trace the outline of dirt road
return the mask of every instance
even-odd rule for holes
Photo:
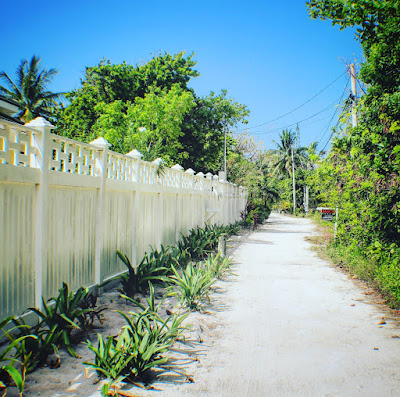
[[[304,237],[312,235],[314,229],[311,221],[273,214],[263,227],[247,236],[235,253],[237,277],[221,286],[225,291],[200,328],[204,333],[204,345],[199,357],[200,362],[193,373],[194,384],[158,384],[163,391],[156,393],[161,396],[354,396],[400,396],[400,339],[392,336],[400,335],[400,330],[393,320],[386,319],[386,324],[379,324],[384,314],[379,307],[366,302],[366,290],[358,286],[344,274],[335,269],[315,255]]]

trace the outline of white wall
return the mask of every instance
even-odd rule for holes
[[[116,248],[125,253],[136,264],[151,247],[175,244],[181,233],[186,234],[191,228],[209,223],[228,224],[240,219],[240,213],[244,208],[247,198],[247,189],[223,181],[210,174],[196,173],[190,169],[185,172],[180,165],[165,169],[161,175],[157,175],[157,163],[143,162],[138,152],[133,151],[126,155],[109,151],[106,141],[99,139],[89,144],[74,141],[51,133],[52,126],[43,118],[39,118],[23,127],[0,119],[0,319],[8,315],[16,315],[33,306],[40,307],[41,295],[47,298],[56,295],[63,281],[73,288],[95,285],[125,270],[125,266],[116,258]]]

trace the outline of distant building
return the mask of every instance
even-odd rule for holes
[[[24,122],[12,116],[15,115],[20,110],[17,103],[14,101],[2,95],[0,95],[0,118],[17,123],[22,124],[24,124]]]

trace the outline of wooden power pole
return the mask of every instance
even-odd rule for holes
[[[295,213],[296,207],[296,194],[295,177],[295,172],[294,161],[293,146],[293,142],[291,148],[292,167],[293,187],[293,213]]]
[[[355,67],[353,63],[351,64],[350,65],[351,85],[352,95],[352,125],[353,127],[357,127],[357,121],[356,102],[357,97],[356,86],[356,78]]]

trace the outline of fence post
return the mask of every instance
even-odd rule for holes
[[[204,173],[200,172],[196,174],[196,175],[199,185],[200,194],[201,200],[201,209],[200,207],[201,214],[200,212],[201,225],[199,226],[204,227],[205,225],[205,219],[206,213],[205,215],[206,209],[206,196],[207,194],[204,188]]]
[[[162,176],[160,173],[158,176],[159,187],[158,198],[158,224],[153,226],[157,229],[158,227],[158,248],[160,249],[163,242],[164,220],[164,194],[162,180]],[[161,158],[156,158],[153,162],[158,168],[162,167],[163,161]],[[157,179],[157,174],[156,177]]]
[[[135,185],[135,199],[134,204],[133,225],[133,231],[132,254],[132,261],[135,267],[138,262],[137,235],[138,237],[138,215],[140,203],[140,176],[141,160],[143,156],[138,150],[135,149],[131,151],[126,155],[136,160],[135,163],[135,170],[133,180],[136,184]]]
[[[233,203],[233,210],[232,208],[233,214],[233,222],[236,222],[238,220],[237,217],[237,191],[238,189],[236,184],[233,184],[233,199],[232,197]]]
[[[177,185],[178,192],[177,195],[177,201],[176,222],[176,242],[178,242],[180,238],[180,234],[182,218],[182,173],[184,169],[181,165],[177,164],[170,168],[178,172]]]
[[[209,209],[209,210],[213,208],[213,189],[212,182],[213,174],[210,172],[208,172],[205,176],[207,180],[208,194],[208,202],[206,205],[206,210]],[[207,224],[211,224],[212,223],[208,221],[211,220],[206,217],[206,222]]]
[[[101,269],[103,241],[103,232],[104,226],[103,217],[104,219],[103,210],[104,206],[107,174],[108,149],[110,145],[104,138],[100,137],[90,142],[90,144],[101,149],[100,156],[96,158],[96,162],[95,167],[99,177],[101,178],[100,185],[100,189],[98,189],[97,196],[96,221],[95,253],[95,284],[97,285],[101,284],[102,280]]]
[[[48,179],[50,155],[50,136],[51,130],[56,127],[42,117],[38,117],[24,125],[37,130],[32,135],[32,146],[36,147],[38,151],[35,157],[31,156],[30,161],[32,166],[41,170],[41,177],[40,184],[37,185],[36,198],[36,216],[35,239],[35,307],[42,310],[43,282],[43,268],[46,264],[46,259],[48,247],[48,208],[49,192]]]
[[[193,208],[193,209],[190,213],[190,222],[191,228],[195,227],[194,220],[195,219],[194,214],[195,211],[199,209],[195,207],[197,206],[193,202],[193,195],[194,183],[194,179],[195,171],[192,169],[190,168],[186,170],[185,173],[190,175],[190,192],[189,196],[190,198],[189,200],[191,208]]]
[[[217,215],[214,217],[218,219],[219,220],[214,219],[214,223],[218,225],[221,225],[221,221],[220,221],[222,216],[220,211],[224,209],[222,207],[221,209],[220,200],[221,193],[219,183],[219,176],[217,175],[213,175],[213,187],[215,198],[215,204],[214,208],[218,209]]]

